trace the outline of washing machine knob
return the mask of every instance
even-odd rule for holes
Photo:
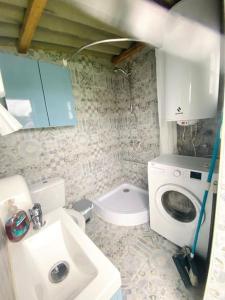
[[[181,176],[181,171],[179,170],[175,170],[174,172],[174,176],[177,177]]]

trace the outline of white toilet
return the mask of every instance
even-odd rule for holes
[[[54,178],[52,179],[46,180],[36,184],[30,186],[30,192],[33,204],[34,203],[40,203],[41,205],[42,211],[44,215],[58,208],[66,206],[65,205],[65,186],[64,179],[60,178]],[[85,231],[85,220],[81,213],[78,212],[73,209],[64,208],[66,211],[74,220],[83,231]]]

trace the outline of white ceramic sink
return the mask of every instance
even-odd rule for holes
[[[23,240],[17,243],[9,243],[9,249],[15,290],[16,300],[22,300],[26,299],[33,300],[70,300],[74,299],[79,300],[109,300],[121,285],[120,273],[76,224],[68,214],[61,208],[44,216],[46,223],[39,231],[30,230]],[[63,263],[53,271],[52,276],[50,270],[61,261]],[[62,279],[62,281],[57,283],[53,282]]]

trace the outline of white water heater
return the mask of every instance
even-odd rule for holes
[[[165,116],[167,121],[175,121],[179,122],[187,120],[195,120],[207,118],[212,118],[216,116],[218,99],[219,82],[220,60],[219,7],[219,0],[182,0],[175,5],[170,11],[168,19],[168,26],[163,48],[164,54],[164,67],[165,72],[164,76]]]

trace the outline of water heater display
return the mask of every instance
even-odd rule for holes
[[[197,180],[201,180],[202,176],[202,173],[198,172],[191,171],[190,174],[190,178],[197,179]]]

